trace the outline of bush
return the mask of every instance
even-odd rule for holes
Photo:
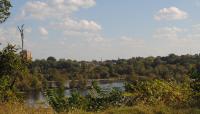
[[[56,112],[67,112],[73,110],[80,109],[90,111],[98,111],[106,109],[110,107],[117,106],[122,106],[123,104],[123,99],[122,92],[116,89],[112,89],[111,91],[105,91],[100,88],[99,87],[96,83],[93,83],[93,86],[89,93],[86,97],[81,96],[77,91],[72,92],[70,97],[67,98],[63,95],[59,95],[60,92],[57,91],[60,89],[53,89],[47,90],[47,98],[49,103]]]
[[[16,97],[14,89],[10,89],[10,84],[9,83],[10,81],[8,76],[3,76],[0,80],[0,102],[5,102],[16,99]]]
[[[192,71],[191,76],[192,82],[190,84],[192,91],[193,91],[192,96],[193,100],[192,101],[192,105],[200,107],[200,70],[196,69]]]
[[[79,92],[75,91],[74,91],[70,94],[72,95],[68,98],[68,102],[69,106],[68,106],[71,110],[78,109],[85,109],[86,107],[86,103],[87,105],[86,100],[83,96],[81,96]]]
[[[110,107],[122,106],[124,103],[124,97],[122,96],[122,92],[117,89],[114,89],[114,88],[110,91],[105,91],[100,88],[96,85],[95,86],[86,97],[86,98],[88,102],[87,110],[90,111],[97,111],[104,110]]]
[[[179,104],[185,105],[185,104],[188,100],[190,95],[190,91],[189,86],[178,84],[174,82],[170,81],[170,82],[154,79],[156,80],[150,80],[134,82],[133,84],[130,83],[125,85],[126,91],[131,91],[134,95],[135,99],[131,102],[143,102],[149,104],[157,104],[161,102],[162,102],[167,105],[181,105]]]
[[[68,105],[67,99],[61,94],[57,92],[60,90],[52,89],[48,89],[46,92],[46,94],[47,100],[53,109],[57,112],[65,112],[69,111],[69,107],[68,109],[69,103]]]

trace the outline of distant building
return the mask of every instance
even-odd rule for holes
[[[32,55],[30,51],[24,50],[20,52],[21,57],[26,60],[29,61],[33,60],[32,59]]]

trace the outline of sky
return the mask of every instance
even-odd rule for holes
[[[1,41],[0,50],[9,43],[16,44],[19,48],[21,44],[20,35],[17,29],[18,26],[25,24],[25,46],[24,48],[32,52],[33,59],[41,59],[53,56],[59,59],[88,60],[100,60],[137,57],[140,56],[144,57],[151,56],[165,56],[171,53],[174,53],[178,55],[187,54],[198,54],[200,50],[200,17],[199,13],[200,9],[200,0],[11,0],[13,6],[11,10],[11,15],[6,22],[0,25],[0,43]]]

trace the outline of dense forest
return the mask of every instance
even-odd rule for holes
[[[173,79],[180,80],[180,82],[183,78],[185,74],[186,76],[192,68],[194,68],[200,64],[200,56],[199,54],[193,55],[183,55],[179,56],[174,54],[170,54],[169,56],[163,57],[157,56],[159,57],[145,57],[147,58],[139,57],[134,57],[130,59],[106,60],[108,61],[83,61],[67,60],[63,59],[57,60],[53,57],[49,57],[45,60],[36,60],[31,63],[29,68],[33,74],[37,71],[46,77],[46,79],[51,80],[57,80],[54,78],[59,76],[62,77],[66,79],[71,79],[76,78],[82,76],[85,78],[93,79],[112,78],[120,78],[118,77],[127,78],[134,76],[152,78]]]
[[[174,54],[169,55],[165,57],[157,57],[135,57],[128,59],[109,60],[103,61],[83,61],[67,60],[63,59],[57,60],[53,57],[49,57],[45,60],[46,59],[39,60],[35,60],[29,64],[30,75],[34,75],[34,78],[39,78],[39,80],[43,79],[49,81],[57,81],[61,83],[67,80],[101,79],[126,79],[130,80],[143,79],[155,79],[175,80],[181,82],[185,80],[188,76],[190,72],[193,69],[198,67],[200,63],[200,54],[192,55],[183,55],[179,56]]]

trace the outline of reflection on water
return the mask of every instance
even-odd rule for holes
[[[26,96],[25,94],[26,103],[27,105],[32,107],[36,105],[37,104],[43,104],[48,105],[47,101],[46,101],[45,97],[41,91],[30,91],[32,92],[28,92]]]
[[[33,91],[28,93],[27,93],[26,97],[25,95],[26,103],[27,105],[32,107],[37,105],[38,106],[39,104],[43,104],[43,105],[47,106],[48,104],[43,93],[44,92],[38,91],[39,92],[35,91]],[[109,90],[109,89],[113,88],[117,88],[121,90],[122,91],[124,91],[124,82],[122,81],[111,81],[113,82],[107,81],[100,81],[98,82],[100,87],[103,89]],[[72,89],[66,89],[64,92],[65,96],[70,96],[72,92]],[[84,96],[87,95],[88,91],[87,89],[83,90],[77,90],[81,93],[80,94]],[[66,85],[69,85],[67,82]]]

